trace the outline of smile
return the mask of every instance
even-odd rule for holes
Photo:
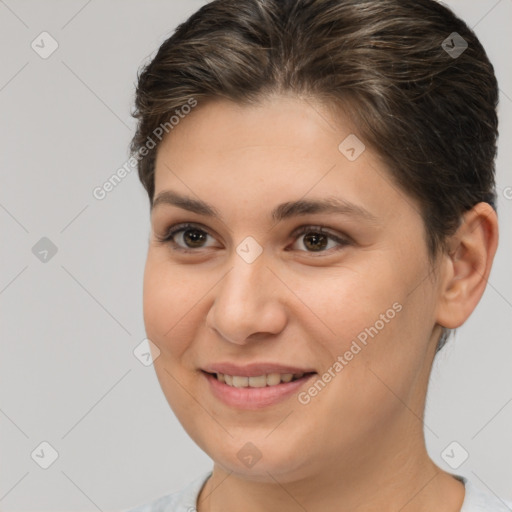
[[[256,410],[279,404],[295,395],[316,374],[315,372],[301,373],[272,373],[250,376],[252,377],[202,371],[201,373],[206,379],[209,391],[218,400],[230,407],[249,410]]]
[[[238,388],[244,388],[248,387],[255,388],[260,388],[268,386],[275,386],[281,383],[286,383],[297,380],[303,377],[304,373],[293,374],[291,373],[285,373],[281,374],[277,373],[261,374],[263,375],[249,377],[245,376],[236,376],[220,373],[216,373],[215,375],[218,381],[222,382],[230,386]]]

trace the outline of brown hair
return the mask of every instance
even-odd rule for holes
[[[338,107],[350,114],[364,143],[374,148],[388,167],[392,178],[405,192],[418,201],[424,221],[427,247],[432,258],[444,247],[444,241],[459,225],[463,213],[479,202],[489,202],[496,210],[495,161],[498,132],[497,106],[498,88],[493,67],[474,32],[448,8],[432,0],[213,0],[191,16],[161,46],[156,55],[139,73],[133,116],[139,120],[131,151],[139,153],[160,126],[169,126],[169,117],[194,100],[200,103],[210,98],[224,98],[243,104],[257,103],[270,94],[289,93],[319,101],[337,111]],[[138,174],[153,203],[155,157],[161,137],[138,163]],[[441,349],[446,341],[448,331],[444,330],[437,348]]]

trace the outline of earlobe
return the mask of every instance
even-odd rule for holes
[[[480,202],[464,214],[461,224],[456,232],[448,241],[448,252],[444,255],[443,266],[443,276],[440,282],[437,321],[441,326],[453,329],[463,324],[475,308],[484,292],[491,269],[498,242],[498,225],[496,213],[488,203]]]

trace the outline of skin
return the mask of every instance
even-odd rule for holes
[[[158,379],[170,406],[189,435],[214,461],[213,474],[199,494],[198,512],[275,511],[459,511],[464,498],[464,485],[434,464],[425,450],[423,416],[428,380],[441,327],[458,328],[472,312],[483,293],[497,245],[497,219],[492,207],[482,202],[466,214],[446,253],[439,255],[433,268],[428,257],[424,226],[418,204],[392,182],[387,169],[370,147],[351,162],[338,149],[338,144],[357,129],[345,118],[337,117],[314,101],[274,95],[253,106],[243,106],[223,100],[200,103],[163,141],[158,149],[155,176],[155,196],[167,189],[209,202],[221,213],[223,221],[163,203],[151,210],[151,231],[144,278],[144,320],[148,337],[161,351],[154,364]],[[374,324],[396,302],[403,307],[306,406],[294,397],[259,410],[241,410],[225,405],[212,395],[200,368],[210,362],[229,361],[244,364],[255,361],[269,361],[316,369],[320,376],[347,350],[358,334]],[[303,198],[323,198],[329,194],[363,207],[376,217],[372,221],[348,214],[318,213],[272,222],[269,212],[278,204]],[[170,242],[159,242],[173,225],[191,221],[210,235],[189,254],[177,250],[188,246],[182,231]],[[327,237],[327,246],[317,253],[304,235],[292,236],[298,226],[323,226],[331,233],[350,240],[343,246]],[[263,248],[263,254],[249,264],[236,253],[236,248],[249,235]],[[249,468],[236,455],[248,441],[255,445],[262,458]]]

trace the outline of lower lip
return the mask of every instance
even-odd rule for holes
[[[202,373],[208,381],[213,395],[227,405],[243,409],[258,409],[279,403],[285,400],[295,393],[316,374],[310,374],[296,380],[286,383],[282,383],[272,386],[257,388],[245,387],[247,388],[238,388],[231,386],[219,381],[215,376],[202,371]]]

